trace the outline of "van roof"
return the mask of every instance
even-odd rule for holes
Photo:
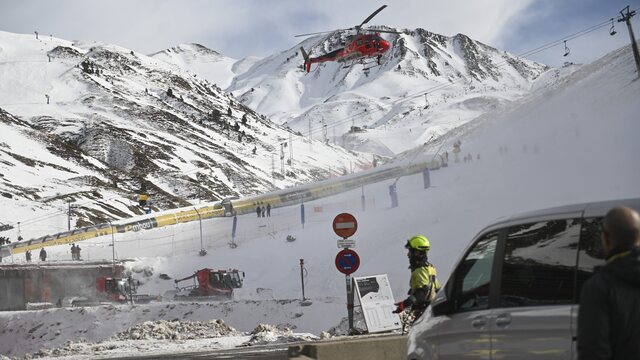
[[[612,208],[618,206],[627,206],[640,212],[640,198],[626,198],[622,199],[591,202],[587,202],[542,209],[530,211],[513,215],[496,221],[481,231],[484,232],[490,228],[497,228],[519,223],[541,221],[547,219],[554,219],[566,217],[603,217]]]

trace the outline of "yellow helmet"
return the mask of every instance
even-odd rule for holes
[[[430,242],[426,236],[422,235],[416,235],[407,240],[405,247],[405,248],[428,252],[430,248]]]

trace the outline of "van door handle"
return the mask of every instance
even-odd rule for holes
[[[511,324],[511,318],[509,314],[508,313],[504,313],[497,316],[495,320],[496,326],[501,327],[506,327],[506,326]]]
[[[471,323],[474,328],[481,328],[485,327],[486,323],[486,321],[485,317],[480,316],[482,317],[477,317],[473,319]]]

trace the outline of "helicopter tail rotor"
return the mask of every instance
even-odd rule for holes
[[[304,59],[304,65],[307,73],[311,72],[310,71],[311,64],[309,56],[302,46],[301,45],[300,49]]]

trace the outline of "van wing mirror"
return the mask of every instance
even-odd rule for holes
[[[432,311],[434,316],[440,316],[449,314],[452,312],[451,307],[451,302],[445,299],[445,300],[439,303],[432,303]]]

